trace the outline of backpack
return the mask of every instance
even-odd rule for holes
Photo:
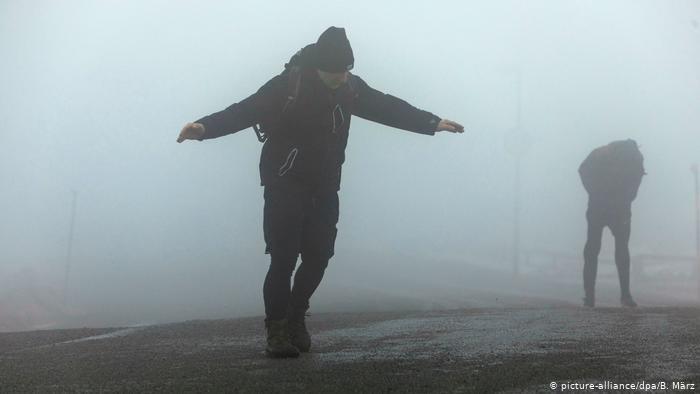
[[[610,160],[619,172],[635,177],[643,175],[646,173],[644,167],[644,158],[636,141],[630,139],[625,140],[614,141],[609,144],[611,155]]]
[[[314,44],[310,44],[296,52],[291,58],[289,62],[285,64],[285,68],[280,75],[287,73],[288,82],[287,87],[287,98],[282,110],[282,114],[293,109],[300,91],[302,75],[302,64],[304,61],[302,53]],[[259,141],[263,143],[268,139],[261,121],[253,125],[253,128]],[[348,80],[349,93],[354,96],[355,94],[354,84],[351,73]]]

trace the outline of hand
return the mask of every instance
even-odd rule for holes
[[[201,139],[205,132],[205,126],[199,123],[194,123],[188,122],[182,129],[177,139],[177,142],[180,143],[186,140],[197,140]]]
[[[456,122],[446,119],[442,119],[439,123],[437,127],[436,132],[443,131],[448,131],[454,133],[463,133],[464,131],[464,127],[460,124]]]

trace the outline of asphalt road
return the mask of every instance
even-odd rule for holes
[[[553,381],[561,391],[563,384],[603,384],[606,392],[615,391],[613,384],[643,383],[642,389],[664,381],[669,392],[680,391],[681,385],[672,390],[674,382],[686,384],[685,388],[700,384],[700,309],[693,307],[643,307],[632,310],[614,307],[587,309],[578,306],[553,304],[548,306],[523,306],[411,312],[323,314],[310,316],[308,322],[314,341],[312,352],[297,359],[273,360],[265,358],[261,318],[197,321],[163,325],[125,328],[60,330],[0,334],[0,392],[170,392],[174,391],[209,392],[550,392]]]

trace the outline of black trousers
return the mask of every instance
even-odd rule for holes
[[[278,178],[264,188],[264,218],[263,225],[266,244],[266,253],[270,253],[271,259],[263,289],[266,315],[266,320],[277,320],[285,318],[289,307],[296,312],[305,311],[309,308],[309,300],[320,283],[330,259],[333,255],[339,214],[339,203],[337,191],[328,191],[312,187],[291,176]],[[293,284],[290,289],[291,278],[296,266],[299,253],[302,261],[295,273]]]
[[[630,295],[630,255],[628,246],[631,228],[631,210],[629,206],[617,207],[610,207],[590,205],[586,214],[588,223],[587,240],[584,250],[584,267],[583,271],[584,287],[587,296],[594,296],[598,260],[598,256],[600,252],[604,227],[609,227],[615,239],[615,261],[618,272],[621,293],[622,297]]]

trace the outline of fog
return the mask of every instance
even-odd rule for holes
[[[412,5],[397,1],[310,2],[22,1],[0,1],[0,217],[0,330],[89,325],[128,325],[192,319],[263,315],[262,283],[269,263],[262,236],[262,191],[257,167],[261,146],[250,129],[213,140],[174,142],[183,125],[243,99],[280,71],[291,56],[331,25],[344,27],[355,52],[355,72],[375,88],[404,99],[418,107],[465,125],[465,134],[439,133],[432,138],[353,118],[340,194],[341,209],[336,253],[312,302],[312,312],[401,308],[441,308],[474,305],[511,293],[578,304],[582,295],[581,274],[587,197],[578,177],[577,167],[591,150],[614,140],[632,138],[640,143],[647,172],[633,207],[631,248],[633,272],[638,255],[695,256],[695,212],[691,164],[700,161],[700,3],[693,1],[446,1]],[[662,263],[644,282],[632,279],[632,288],[646,304],[694,301],[698,293],[692,263]],[[598,287],[614,300],[618,293],[612,256],[612,238],[605,232]],[[520,199],[519,275],[513,277],[515,199]],[[70,253],[72,204],[76,202]],[[516,187],[516,164],[520,169],[520,189]]]

